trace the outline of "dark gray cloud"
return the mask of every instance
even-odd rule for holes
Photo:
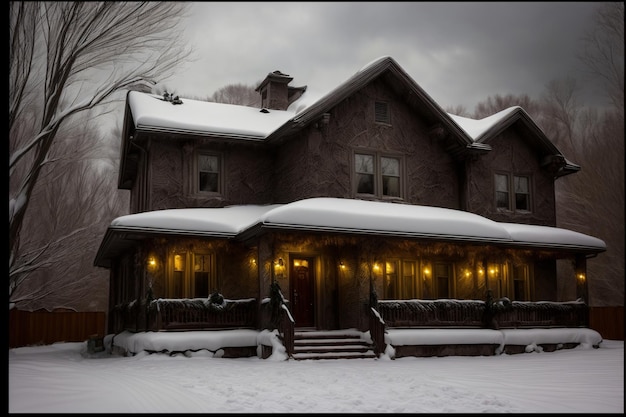
[[[294,77],[293,85],[306,85],[312,90],[325,92],[335,87],[368,63],[382,56],[391,56],[443,107],[464,106],[470,112],[477,103],[492,95],[525,94],[537,99],[549,81],[570,76],[578,78],[587,88],[582,97],[591,105],[596,105],[593,88],[584,82],[583,68],[576,56],[581,51],[581,38],[593,23],[592,15],[600,3],[588,2],[462,2],[338,2],[304,3],[300,2],[272,3],[205,2],[193,4],[190,17],[186,21],[186,35],[196,50],[196,60],[187,64],[178,74],[162,83],[183,96],[204,97],[229,84],[240,83],[255,85],[270,72],[278,69]]]

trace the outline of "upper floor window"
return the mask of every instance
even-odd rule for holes
[[[496,208],[499,209],[514,211],[531,211],[530,178],[527,176],[522,176],[506,174],[495,174],[495,186]]]
[[[203,153],[199,153],[197,156],[197,186],[199,192],[212,192],[217,193],[221,192],[221,159],[219,155]]]
[[[355,153],[355,159],[356,194],[369,194],[381,197],[401,197],[401,162],[400,158],[380,155],[374,153],[370,154],[360,153]]]
[[[391,123],[390,119],[390,115],[388,103],[384,102],[376,101],[375,104],[375,122],[380,123],[390,124]]]

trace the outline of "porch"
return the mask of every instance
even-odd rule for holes
[[[298,328],[286,302],[279,301],[248,299],[235,300],[209,299],[166,300],[160,299],[142,303],[132,303],[114,310],[112,320],[117,320],[118,332],[215,331],[246,329],[259,332],[266,330],[275,332],[289,359],[375,358],[385,354],[395,358],[406,356],[481,356],[505,353],[523,353],[533,343],[542,351],[552,351],[563,348],[572,348],[589,339],[595,348],[601,341],[600,334],[588,328],[589,313],[587,305],[583,301],[563,302],[511,302],[504,300],[489,302],[477,300],[379,300],[375,306],[367,307],[369,314],[369,328],[361,330],[353,329],[333,330],[309,329],[305,333]],[[259,355],[268,359],[274,348],[269,344],[256,345],[251,341],[249,346],[225,346],[228,357]],[[533,330],[531,339],[520,338],[524,330]],[[542,332],[540,337],[545,343],[536,343],[538,331]],[[563,334],[562,329],[573,330]]]

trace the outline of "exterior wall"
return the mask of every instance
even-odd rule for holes
[[[388,90],[383,82],[374,82],[332,109],[328,128],[313,124],[276,150],[275,192],[276,202],[287,202],[309,197],[318,197],[322,196],[350,198],[355,196],[352,188],[353,164],[353,154],[354,150],[377,151],[403,156],[405,179],[403,200],[409,203],[454,208],[459,208],[459,182],[457,174],[458,165],[439,143],[427,136],[426,127],[409,107]],[[391,115],[391,125],[376,123],[374,119],[374,101],[388,101]]]
[[[551,174],[541,169],[537,152],[513,129],[509,129],[488,143],[492,146],[492,151],[468,161],[467,178],[468,199],[467,210],[496,221],[552,226],[556,226],[556,208],[554,178]],[[494,176],[496,172],[504,172],[529,176],[531,180],[531,213],[517,213],[509,211],[498,211],[495,207],[495,193]]]
[[[150,148],[150,210],[193,207],[219,207],[236,204],[266,204],[271,202],[271,191],[270,182],[272,166],[270,153],[257,145],[238,145],[216,142],[207,139],[196,142],[170,138],[152,140]],[[196,173],[195,164],[196,151],[200,149],[219,153],[222,158],[222,177],[223,193],[218,195],[200,194],[194,191],[194,181]]]

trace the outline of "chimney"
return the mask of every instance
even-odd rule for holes
[[[261,107],[272,110],[286,110],[290,104],[302,95],[306,90],[306,86],[302,87],[289,87],[288,85],[294,78],[277,70],[268,74],[267,76],[255,90],[261,94]]]

